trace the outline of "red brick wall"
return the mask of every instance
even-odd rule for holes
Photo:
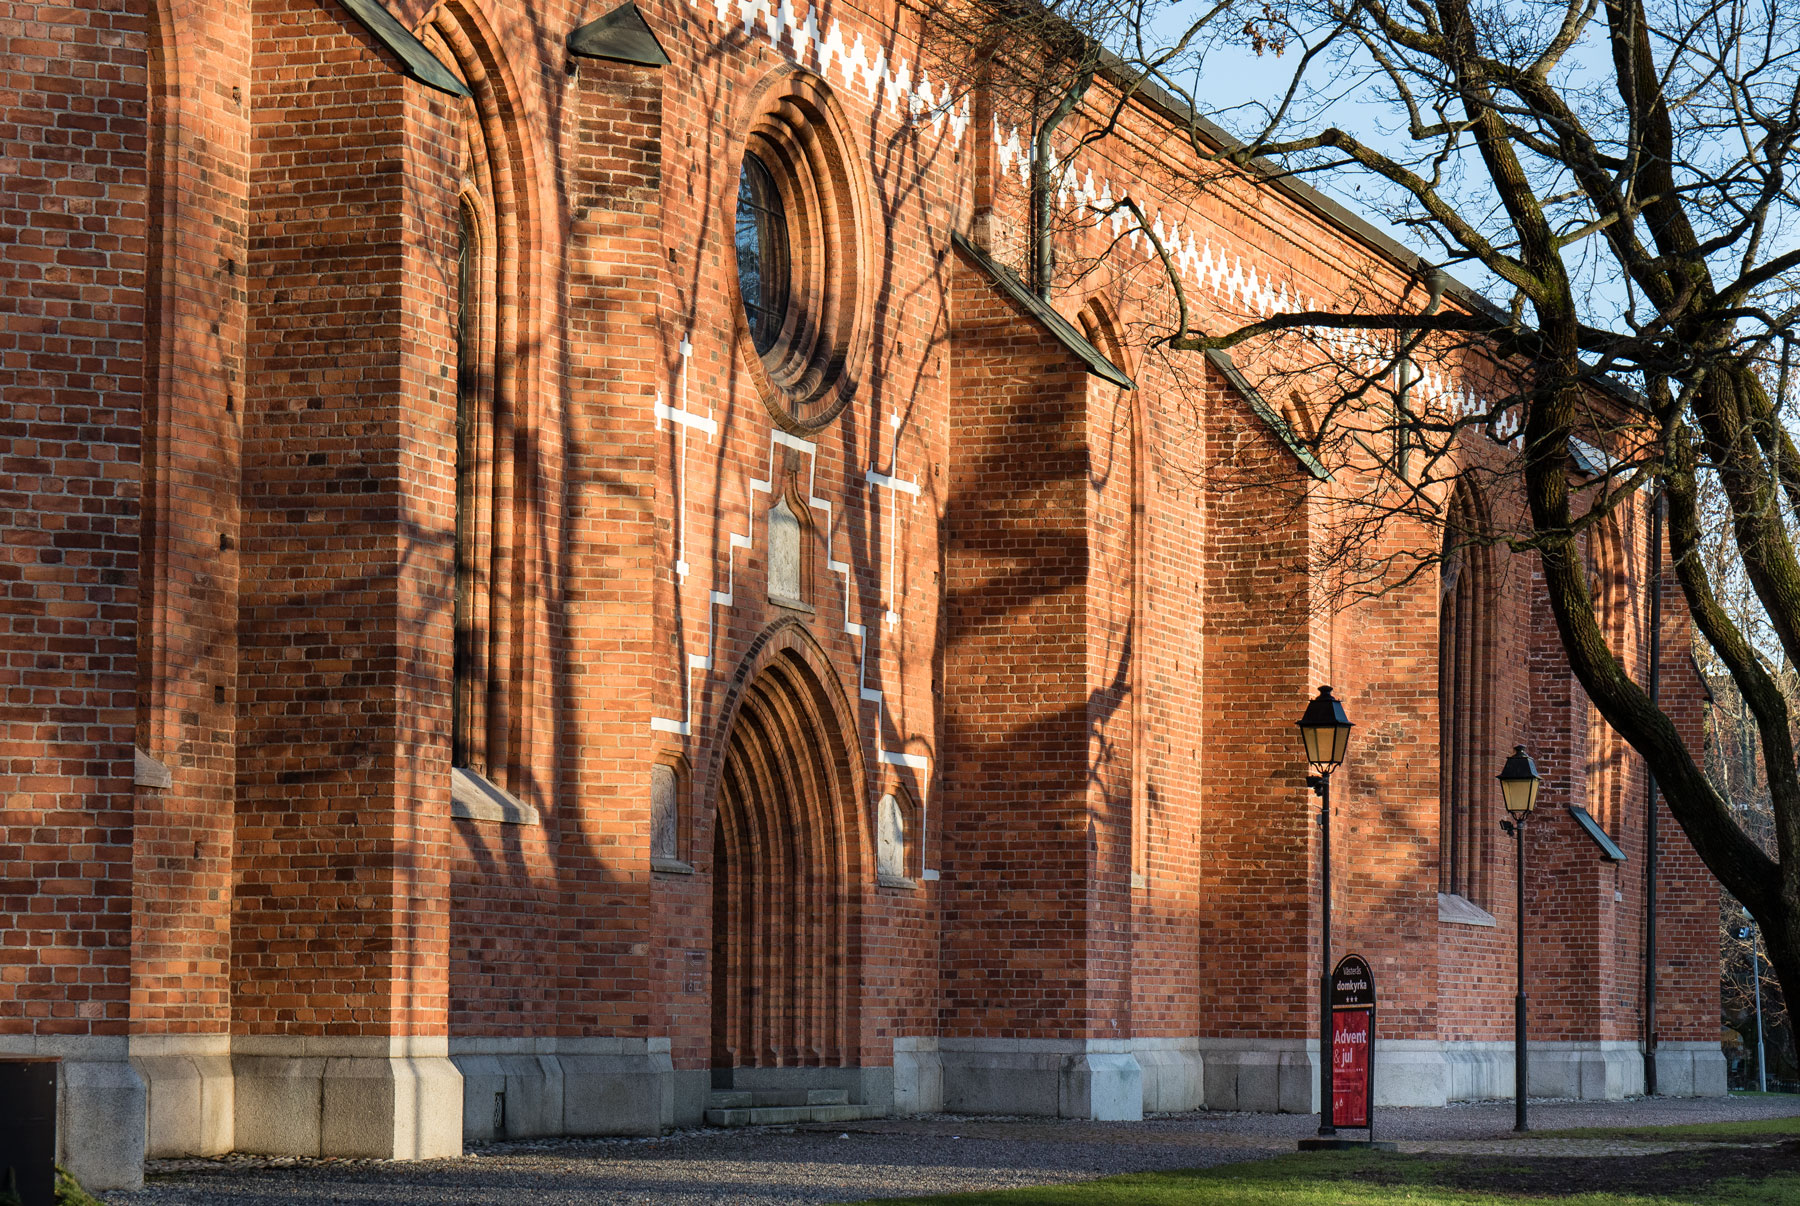
[[[566,16],[553,10],[507,13],[497,28],[468,15],[441,14],[429,36],[470,83],[484,124],[500,215],[511,215],[517,284],[502,290],[496,407],[509,415],[515,448],[509,461],[514,501],[495,526],[516,567],[508,582],[511,670],[493,668],[516,687],[509,693],[508,759],[488,772],[541,812],[541,827],[456,821],[451,890],[450,1023],[454,1034],[645,1035],[650,1025],[647,836],[649,763],[642,745],[655,666],[651,662],[654,446],[650,411],[658,343],[654,310],[661,247],[656,234],[660,158],[651,138],[660,118],[658,78],[650,71],[583,60],[569,73],[561,56],[512,56],[507,49],[541,43],[543,30]]]
[[[1124,897],[1117,811],[1123,806],[1113,773],[1093,782],[1090,727],[1119,700],[1094,678],[1095,645],[1114,644],[1108,611],[1095,615],[1090,583],[1095,560],[1088,394],[1079,363],[960,259],[954,277],[950,383],[960,411],[951,450],[945,561],[946,593],[942,773],[944,942],[943,1031],[947,1036],[1081,1038],[1110,1019],[1119,990],[1106,982],[1117,955],[1106,941],[1107,896]]]
[[[997,162],[986,108],[961,133],[828,70],[861,209],[828,242],[861,257],[869,340],[852,404],[830,427],[779,441],[739,325],[729,225],[749,108],[792,63],[761,28],[672,1],[643,7],[677,63],[661,70],[567,58],[563,38],[592,12],[569,3],[447,6],[424,36],[476,89],[474,108],[416,84],[334,3],[171,5],[153,28],[118,4],[85,5],[73,23],[6,8],[18,146],[0,272],[6,646],[0,661],[0,1032],[143,1030],[671,1036],[678,1068],[711,1060],[713,812],[735,685],[775,624],[804,625],[818,676],[844,692],[844,739],[859,758],[856,857],[868,860],[876,799],[894,790],[912,809],[916,884],[856,888],[864,1008],[844,1057],[884,1064],[895,1035],[1304,1037],[1313,1026],[1319,839],[1291,725],[1320,682],[1333,682],[1360,728],[1334,789],[1338,943],[1372,959],[1389,1037],[1503,1038],[1511,972],[1511,851],[1495,840],[1489,930],[1437,926],[1436,583],[1422,582],[1331,616],[1308,580],[1327,501],[1367,487],[1353,472],[1317,487],[1213,370],[1140,346],[1157,309],[1127,263],[1056,295],[1068,315],[1100,295],[1095,331],[1143,388],[1125,394],[1095,380],[948,247],[982,207],[1000,232],[1020,230],[1018,180]],[[1547,1037],[1634,1037],[1642,918],[1642,768],[1623,776],[1625,867],[1605,866],[1560,806],[1581,796],[1586,706],[1562,659],[1526,557],[1496,576],[1494,766],[1517,736],[1548,775],[1530,882],[1534,1023]],[[463,122],[478,112],[500,162],[496,198],[517,261],[496,323],[496,408],[512,426],[493,523],[502,558],[503,784],[541,812],[540,826],[449,820],[455,209]],[[1169,217],[1292,288],[1328,298],[1401,289],[1399,273],[1291,199],[1232,178]],[[1714,1025],[1715,891],[1671,822],[1663,855],[1663,1036],[1710,1038]],[[808,512],[809,612],[767,600],[767,508],[783,492]],[[1149,197],[1172,150],[1153,119],[1135,114],[1092,166]],[[649,780],[658,759],[683,766],[683,874],[648,866]],[[829,13],[920,77],[914,19],[872,4]],[[1700,705],[1675,604],[1666,619],[1664,697],[1697,741]],[[172,788],[131,790],[132,740],[170,766]],[[1196,289],[1209,322],[1248,314],[1252,301]],[[1392,548],[1437,536],[1396,528]]]
[[[1212,1038],[1304,1037],[1316,1018],[1317,935],[1316,802],[1303,785],[1292,724],[1315,691],[1312,651],[1305,624],[1308,511],[1272,516],[1266,500],[1242,488],[1245,479],[1296,482],[1298,468],[1220,377],[1210,372],[1205,379],[1206,459],[1201,464],[1231,471],[1202,479],[1205,537],[1197,570],[1203,655],[1199,708],[1203,716],[1201,749],[1199,1032]]]
[[[1142,775],[1142,735],[1137,720],[1141,676],[1137,600],[1141,579],[1138,475],[1143,471],[1134,428],[1134,397],[1090,375],[1083,390],[1086,457],[1085,538],[1088,558],[1085,607],[1086,799],[1090,853],[1085,879],[1087,1039],[1114,1039],[1134,1032],[1134,855],[1143,821],[1133,782]]]
[[[1329,614],[1330,650],[1321,680],[1334,682],[1356,727],[1345,767],[1333,777],[1335,918],[1334,962],[1341,951],[1357,951],[1367,957],[1381,993],[1381,1033],[1394,1038],[1434,1037],[1440,1003],[1435,940],[1439,854],[1434,839],[1439,821],[1437,575],[1425,574],[1411,582],[1386,589],[1377,597]],[[1399,517],[1373,538],[1365,552],[1372,557],[1393,556],[1409,545],[1440,543],[1431,531]],[[1344,493],[1393,489],[1353,470],[1343,470],[1331,485]],[[1475,824],[1493,825],[1497,819],[1497,798],[1474,800]]]
[[[451,385],[440,372],[451,351],[445,303],[452,254],[451,105],[439,97],[408,105],[408,86],[336,12],[303,0],[263,0],[255,6],[255,153],[251,177],[249,343],[243,446],[236,889],[233,919],[233,1032],[261,1034],[442,1033],[448,944],[448,659]]]
[[[1206,765],[1194,752],[1205,749],[1207,715],[1194,701],[1205,680],[1207,589],[1202,583],[1206,533],[1202,495],[1193,475],[1207,456],[1201,433],[1150,400],[1169,384],[1159,362],[1147,357],[1134,366],[1139,389],[1119,403],[1131,405],[1136,492],[1142,509],[1135,529],[1138,608],[1132,638],[1135,672],[1132,687],[1140,720],[1134,743],[1137,794],[1134,813],[1135,868],[1142,879],[1133,888],[1132,1024],[1136,1035],[1148,1037],[1192,1036],[1207,991],[1199,967],[1202,948]],[[1111,388],[1092,380],[1089,389],[1108,393]]]
[[[169,788],[138,787],[133,828],[133,1029],[140,1032],[225,1032],[230,1022],[229,994],[237,653],[238,428],[244,396],[243,349],[247,271],[249,13],[240,4],[153,6],[147,98],[150,212],[145,336],[150,355],[144,383],[143,588],[139,609],[137,742],[172,775]]]
[[[1721,888],[1679,829],[1667,805],[1660,797],[1657,861],[1658,934],[1656,1034],[1659,1040],[1714,1041],[1719,1033],[1718,982],[1718,911]],[[1703,741],[1707,691],[1691,653],[1694,631],[1664,543],[1660,701],[1690,749],[1699,750]],[[1642,763],[1632,758],[1635,776],[1627,781],[1627,801],[1643,799]],[[1642,900],[1642,861],[1636,872],[1630,872]]]
[[[115,1],[67,14],[35,4],[0,4],[0,60],[7,161],[0,247],[0,595],[5,618],[0,645],[0,1035],[119,1034],[126,1030],[131,994],[132,781],[139,556],[140,402],[143,381],[147,215],[143,108],[147,74],[146,21],[132,6]]]

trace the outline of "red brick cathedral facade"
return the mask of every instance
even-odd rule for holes
[[[1046,304],[1020,286],[1028,139],[981,88],[953,87],[914,8],[781,0],[96,0],[0,7],[7,55],[0,338],[0,1053],[60,1055],[64,1156],[95,1185],[132,1184],[145,1156],[231,1151],[430,1157],[492,1135],[646,1133],[699,1122],[717,1090],[809,1093],[870,1112],[951,1110],[1111,1118],[1205,1107],[1305,1111],[1315,1106],[1319,831],[1292,724],[1320,683],[1332,682],[1359,728],[1334,786],[1337,952],[1362,952],[1378,977],[1380,1101],[1416,1105],[1511,1093],[1513,861],[1492,776],[1521,742],[1546,776],[1528,884],[1535,1093],[1613,1097],[1642,1090],[1645,781],[1563,663],[1530,557],[1482,547],[1359,602],[1331,603],[1310,585],[1321,514],[1365,482],[1310,453],[1306,396],[1265,403],[1252,365],[1143,347],[1150,295],[1129,278],[1165,247],[1194,307],[1226,317],[1409,287],[1406,256],[1312,193],[1235,173],[1179,197],[1143,173],[1188,155],[1166,109],[1139,102],[1061,178],[1057,211],[1113,245],[1107,271],[1067,273]],[[1658,1067],[1664,1092],[1718,1092],[1716,889],[1666,815],[1659,859]],[[1627,508],[1594,533],[1592,559],[1626,668],[1648,673],[1649,514]],[[1664,582],[1661,695],[1693,736],[1704,706],[1677,592]],[[1478,406],[1497,369],[1427,373],[1420,405]],[[1471,463],[1507,456],[1505,421],[1458,446]],[[1609,859],[1568,807],[1583,806],[1625,857]],[[1379,539],[1434,548],[1440,536],[1400,525]],[[1445,507],[1503,508],[1467,489]],[[1119,226],[1128,192],[1146,226]]]

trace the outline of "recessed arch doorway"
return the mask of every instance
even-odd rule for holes
[[[745,685],[731,723],[719,780],[713,851],[713,959],[712,1064],[714,1069],[853,1066],[860,1063],[861,901],[866,873],[855,756],[829,687],[792,638],[762,658]]]

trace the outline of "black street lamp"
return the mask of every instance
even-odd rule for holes
[[[1517,990],[1515,997],[1515,1132],[1528,1132],[1527,1117],[1528,1055],[1527,1048],[1527,1002],[1525,990],[1524,890],[1525,866],[1524,830],[1526,821],[1536,806],[1541,780],[1534,763],[1522,746],[1516,746],[1498,776],[1505,807],[1511,817],[1501,822],[1502,829],[1514,837],[1516,845]]]
[[[1767,1093],[1767,1085],[1762,1002],[1760,988],[1760,943],[1755,919],[1748,909],[1743,908],[1743,924],[1735,928],[1734,935],[1739,941],[1749,941],[1750,959],[1752,967],[1757,1041],[1758,1079],[1759,1092]]]
[[[1298,725],[1311,773],[1305,782],[1321,800],[1319,818],[1322,834],[1322,895],[1319,998],[1320,1120],[1319,1137],[1335,1137],[1331,1048],[1331,1007],[1330,913],[1331,903],[1330,812],[1329,777],[1343,763],[1351,728],[1341,703],[1332,696],[1331,686],[1320,686],[1318,696],[1309,703]]]

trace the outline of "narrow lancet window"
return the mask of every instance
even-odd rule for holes
[[[1486,641],[1486,608],[1490,605],[1485,574],[1486,550],[1480,543],[1477,513],[1468,496],[1459,494],[1447,517],[1441,562],[1439,644],[1440,774],[1440,891],[1481,905],[1486,895],[1486,827],[1477,822],[1482,799],[1484,758],[1491,761],[1488,739],[1489,653]]]
[[[479,680],[475,594],[478,585],[476,503],[478,405],[475,356],[472,341],[478,303],[475,285],[476,239],[472,216],[466,207],[459,207],[456,351],[456,422],[452,743],[451,764],[457,767],[471,767],[474,754],[472,731]]]

